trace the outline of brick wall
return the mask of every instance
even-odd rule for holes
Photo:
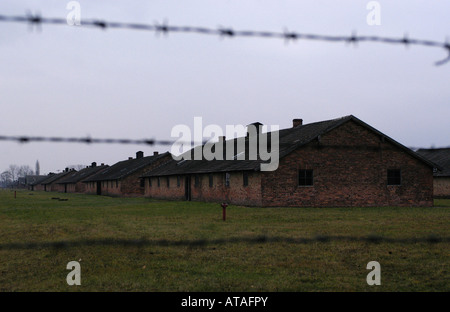
[[[79,182],[76,183],[67,183],[66,189],[63,184],[62,186],[61,184],[60,192],[75,193],[86,193],[87,191],[86,192],[87,187],[85,183]]]
[[[198,184],[196,184],[196,175],[191,175],[169,176],[169,187],[167,187],[167,177],[160,177],[160,182],[158,187],[158,177],[151,178],[151,187],[148,178],[145,184],[145,196],[155,198],[178,200],[184,200],[186,195],[186,179],[190,179],[191,191],[191,200],[196,201],[219,202],[217,203],[226,202],[231,204],[246,205],[261,205],[261,183],[260,174],[255,172],[248,172],[248,185],[243,187],[243,171],[229,172],[229,185],[227,186],[225,182],[225,177],[226,173],[215,173],[211,174],[212,180],[212,186],[210,186],[210,174],[198,174],[197,177]],[[178,187],[178,179],[180,184]]]
[[[185,179],[189,177],[183,176],[168,176],[164,177],[159,177],[159,187],[158,184],[158,177],[146,178],[145,181],[145,195],[146,197],[162,199],[179,200],[185,200],[185,187],[186,183]],[[169,179],[169,185],[167,185],[167,179]]]
[[[85,184],[85,189],[84,193],[89,194],[97,194],[97,182],[88,182],[83,184]]]
[[[216,173],[212,175],[213,179],[213,185],[211,188],[209,182],[209,174],[205,174],[199,175],[199,185],[195,187],[195,176],[192,177],[192,199],[200,201],[225,202],[232,204],[243,205],[261,205],[261,182],[259,173],[252,172],[248,172],[248,186],[243,185],[243,171],[235,171],[233,172],[229,172],[229,185],[227,186],[225,182],[226,178],[225,177],[226,173]]]
[[[320,141],[311,142],[306,146],[297,150],[280,160],[279,168],[274,172],[262,172],[262,201],[264,206],[298,206],[327,207],[350,206],[433,206],[433,194],[432,169],[394,145],[386,142],[378,135],[351,121],[320,137]],[[313,186],[298,186],[298,169],[313,169]],[[387,185],[387,169],[401,169],[401,185]]]
[[[36,191],[44,191],[44,185],[40,184],[36,184],[38,185],[34,185],[33,190]]]
[[[434,196],[440,198],[450,198],[450,177],[434,177]]]
[[[50,183],[50,190],[53,192],[64,192],[65,190],[65,188],[63,184],[52,183],[51,185]],[[48,186],[47,187],[48,189]]]

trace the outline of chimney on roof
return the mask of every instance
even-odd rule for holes
[[[226,145],[225,140],[226,142],[226,136],[218,136],[218,143],[216,143],[213,147],[214,152],[219,152],[221,149],[223,153],[223,159],[226,159]]]
[[[153,156],[155,156],[159,154],[159,152],[158,151],[154,151],[153,154]]]
[[[92,162],[91,167],[94,167],[92,168],[96,167],[97,163],[96,165],[96,162]]]
[[[247,136],[254,135],[255,133],[258,137],[262,132],[263,124],[259,122],[254,122],[254,123],[247,125]]]
[[[134,157],[129,157],[128,160],[132,160],[133,158]]]
[[[142,151],[138,151],[136,154],[136,159],[138,159],[143,158],[144,154]]]
[[[68,172],[69,170],[69,168],[67,166],[65,169],[65,172]]]
[[[104,163],[101,163],[101,166],[104,166]]]
[[[296,126],[301,126],[303,124],[303,120],[301,119],[293,119],[293,128],[298,127]]]

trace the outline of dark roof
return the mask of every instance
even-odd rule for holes
[[[127,160],[121,161],[92,176],[82,181],[85,182],[90,182],[112,180],[118,180],[123,178],[137,171],[150,165],[157,160],[158,160],[171,154],[168,152],[166,152],[161,154],[139,158],[135,158]]]
[[[44,177],[46,178],[40,179],[40,180],[33,183],[30,185],[36,185],[45,183],[45,181],[50,179],[57,174],[53,173],[50,173],[46,176]]]
[[[410,149],[404,146],[365,123],[352,115],[335,119],[307,124],[285,129],[279,130],[279,158],[284,157],[295,150],[317,139],[322,135],[332,130],[349,121],[353,121],[362,126],[374,132],[414,157],[424,162],[429,166],[434,167],[433,163],[419,155]],[[177,161],[172,159],[171,161],[143,175],[143,177],[171,175],[201,173],[216,172],[239,171],[246,171],[248,170],[259,171],[262,160],[214,160],[210,161],[206,160],[186,160]],[[187,153],[194,154],[193,149]],[[263,135],[267,135],[270,140],[268,133]]]
[[[46,175],[29,175],[25,177],[26,179],[26,183],[29,185],[34,185],[39,184],[39,182],[44,180],[45,179],[49,177]]]
[[[450,176],[450,148],[434,148],[430,149],[421,149],[417,150],[417,153],[422,156],[426,158],[440,166],[440,170],[434,173],[434,176]]]
[[[91,167],[93,166],[91,166],[83,169],[79,171],[75,171],[70,174],[69,174],[62,179],[58,181],[58,184],[68,184],[77,183],[97,173],[99,173],[99,171],[103,170],[109,167],[108,165],[104,165],[100,166]]]
[[[45,185],[50,184],[57,181],[62,178],[77,171],[73,170],[66,171],[56,174],[54,174],[50,176],[46,179],[42,180],[39,184]]]
[[[40,180],[35,183],[31,184],[32,185],[42,184],[47,180],[51,179],[55,174],[56,176],[56,173],[51,172],[47,175],[46,175],[44,179]]]

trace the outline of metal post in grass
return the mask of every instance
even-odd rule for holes
[[[221,205],[222,209],[223,221],[226,221],[226,209],[228,205],[227,203],[222,203]]]

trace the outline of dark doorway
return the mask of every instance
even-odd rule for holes
[[[101,195],[101,183],[99,180],[97,183],[97,195]]]
[[[67,193],[67,184],[64,184],[64,193]]]
[[[185,200],[190,201],[191,201],[191,180],[190,176],[186,176],[185,179]]]

